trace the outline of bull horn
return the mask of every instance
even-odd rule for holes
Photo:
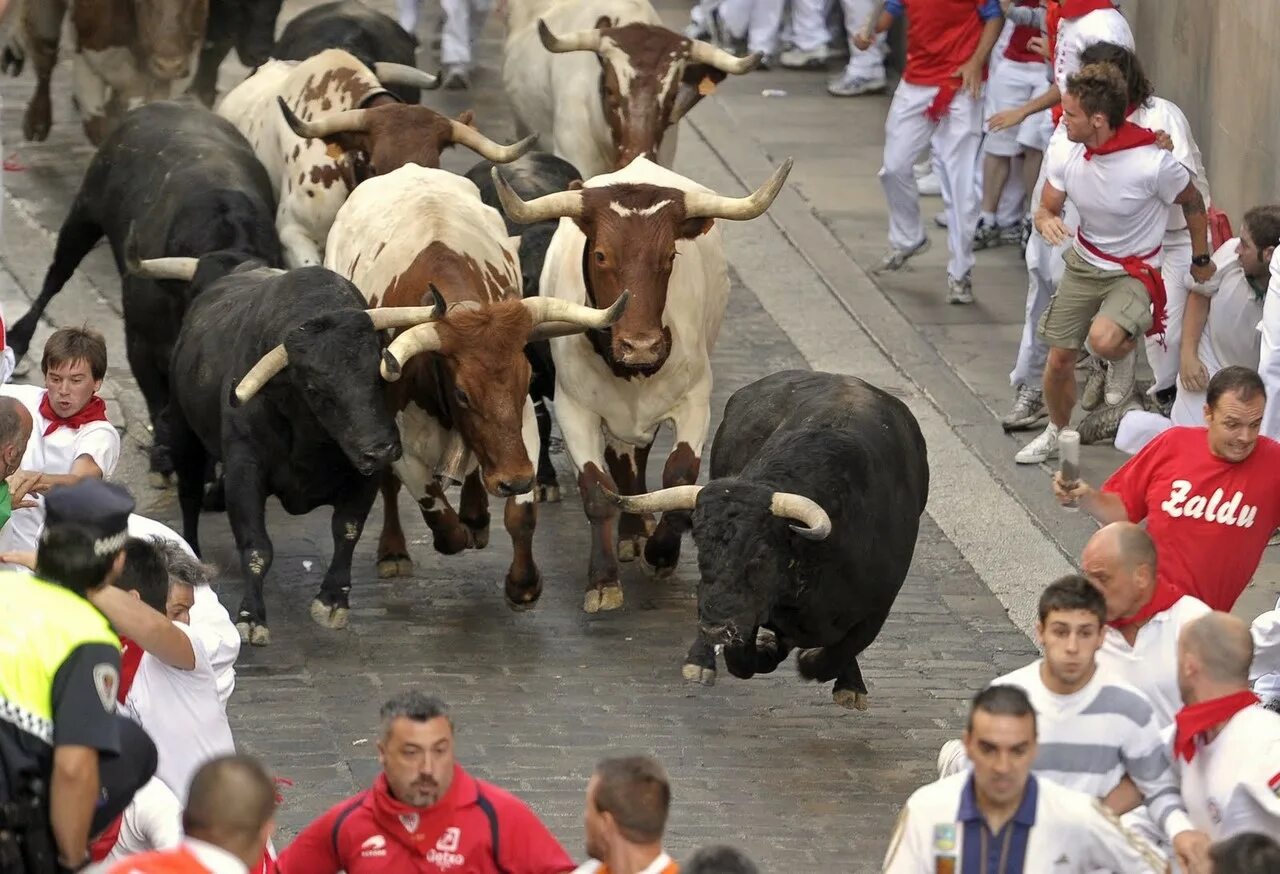
[[[278,96],[277,101],[288,125],[297,136],[305,138],[321,138],[345,132],[361,132],[367,129],[367,110],[359,109],[341,111],[314,121],[304,122],[297,117],[282,97]]]
[[[236,399],[242,404],[253,398],[269,380],[284,369],[288,363],[288,356],[283,343],[268,351],[250,370],[240,381],[235,390]]]
[[[494,182],[504,212],[512,221],[522,224],[526,224],[563,217],[579,218],[583,212],[582,192],[578,190],[551,193],[528,201],[522,200],[500,174],[498,168],[494,166],[491,170],[491,177]]]
[[[388,349],[390,356],[402,369],[409,360],[422,352],[438,351],[441,347],[441,340],[435,322],[424,322],[416,325],[403,332],[393,340]],[[394,382],[399,379],[400,373],[389,366],[385,359],[380,370],[385,381]]]
[[[160,280],[170,280],[191,281],[196,273],[198,262],[198,258],[188,257],[163,257],[158,258],[134,260],[127,263],[127,272],[138,277]]]
[[[559,36],[554,35],[541,17],[538,21],[538,33],[543,46],[551,53],[561,53],[577,51],[589,51],[598,52],[602,41],[602,34],[600,30],[594,29],[577,31]]]
[[[375,331],[379,331],[392,328],[411,327],[422,323],[444,319],[447,307],[445,300],[434,283],[429,283],[429,291],[433,300],[433,305],[429,307],[385,307],[366,310]]]
[[[763,185],[747,197],[735,198],[705,191],[687,191],[684,196],[686,216],[690,218],[718,218],[734,220],[748,220],[756,218],[767,210],[780,191],[794,163],[794,158],[788,157]]]
[[[674,124],[681,120],[699,101],[702,96],[696,87],[681,82],[676,97],[669,115],[669,123]]]
[[[537,141],[537,135],[532,135],[509,145],[501,145],[485,136],[475,129],[456,120],[450,119],[452,142],[465,146],[485,158],[495,163],[507,163],[517,159],[532,149]]]
[[[601,491],[606,499],[626,512],[636,514],[691,510],[695,508],[697,496],[703,487],[695,485],[686,485],[666,488],[640,495],[620,495],[600,487]]]
[[[433,90],[439,88],[441,84],[441,78],[438,74],[434,75],[409,65],[387,62],[374,62],[374,73],[379,82],[385,85],[399,85],[409,87],[414,87],[424,90]]]
[[[606,328],[616,323],[626,309],[631,293],[627,289],[608,309],[598,309],[555,298],[533,297],[523,299],[522,303],[529,310],[533,320],[534,329],[530,334],[530,340],[546,339],[552,336],[565,336],[569,334]],[[539,331],[539,327],[548,327],[548,331]]]
[[[762,59],[763,53],[755,52],[744,57],[738,57],[722,49],[702,40],[691,40],[689,51],[689,59],[695,62],[705,64],[728,74],[744,74],[753,70],[758,66]]]
[[[825,510],[809,498],[793,493],[775,492],[772,497],[770,510],[774,516],[804,523],[803,525],[791,525],[791,530],[802,537],[810,540],[819,541],[825,539],[831,531],[831,521]]]

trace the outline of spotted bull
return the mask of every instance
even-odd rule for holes
[[[435,86],[437,78],[418,70],[380,62],[371,70],[346,51],[331,49],[300,62],[271,61],[225,97],[218,112],[235,124],[250,142],[275,185],[279,204],[277,226],[288,267],[322,263],[325,245],[334,217],[355,186],[365,179],[409,163],[437,167],[441,151],[457,142],[494,161],[510,161],[532,146],[532,139],[506,147],[493,142],[470,126],[474,115],[467,111],[454,121],[425,107],[405,105],[384,89],[386,81],[414,81],[421,87]]]
[[[438,552],[448,554],[488,544],[488,495],[505,498],[504,524],[513,541],[513,559],[504,583],[507,603],[517,609],[532,607],[541,594],[541,576],[531,553],[537,511],[532,489],[539,446],[538,431],[528,393],[531,370],[523,350],[530,340],[608,327],[627,305],[624,295],[607,311],[541,297],[522,299],[516,239],[509,237],[499,212],[483,204],[474,183],[439,169],[408,165],[360,184],[340,211],[331,232],[325,265],[354,282],[373,309],[438,301],[442,316],[397,335],[389,349],[401,373],[390,393],[405,452],[384,482],[384,527],[377,552],[381,577],[409,572],[411,567],[396,504],[401,482],[420,507]],[[464,481],[457,514],[444,497],[440,475]]]
[[[599,496],[597,484],[626,494],[643,493],[648,453],[660,425],[667,420],[674,424],[675,446],[662,471],[664,487],[694,483],[709,426],[712,379],[710,358],[727,302],[730,281],[717,219],[749,220],[762,214],[774,200],[791,168],[790,158],[759,190],[744,198],[723,197],[641,156],[621,171],[591,178],[583,188],[556,193],[525,202],[506,185],[496,167],[493,175],[507,216],[525,224],[560,216],[560,225],[548,250],[541,283],[542,296],[581,305],[608,306],[624,292],[632,297],[626,312],[608,333],[553,339],[556,416],[578,476],[578,486],[594,533],[584,610],[591,612],[618,608],[623,600],[617,564],[640,555],[660,573],[670,573],[678,560],[682,534],[689,526],[688,512],[667,513],[653,530],[650,519],[625,514],[615,534],[616,510]]]
[[[539,136],[544,146],[580,169],[587,178],[625,167],[640,155],[670,168],[676,145],[676,122],[729,74],[747,73],[759,63],[759,54],[740,59],[706,42],[686,38],[661,26],[660,18],[648,0],[587,0],[554,4],[533,19],[520,7],[511,11],[503,68],[504,85],[520,127]],[[530,0],[513,0],[514,8]]]
[[[715,645],[723,643],[726,668],[738,678],[771,672],[797,647],[797,670],[805,680],[834,681],[833,700],[843,708],[867,709],[867,689],[856,657],[877,638],[909,570],[928,494],[929,470],[926,445],[916,420],[904,403],[880,389],[852,376],[800,371],[774,373],[738,390],[729,399],[710,454],[710,481],[704,486],[687,485],[635,497],[610,497],[625,510],[637,513],[691,512],[700,578],[697,589],[698,635],[684,666],[685,679],[712,684],[716,673]]]

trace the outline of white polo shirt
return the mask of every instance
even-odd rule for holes
[[[102,471],[104,478],[109,478],[114,471],[120,455],[120,437],[114,426],[105,421],[88,423],[78,428],[61,427],[46,437],[44,433],[50,422],[39,413],[39,406],[46,392],[41,386],[6,384],[0,387],[0,395],[13,397],[25,405],[33,418],[32,434],[21,462],[22,469],[60,475],[69,474],[76,459],[83,455],[89,455]],[[36,550],[45,519],[43,496],[34,496],[40,506],[15,510],[0,534],[0,552]]]
[[[1175,766],[1180,778],[1184,800],[1193,824],[1216,841],[1247,832],[1258,832],[1275,837],[1280,834],[1280,715],[1255,705],[1238,711],[1209,744],[1199,740],[1191,763],[1175,755]],[[1166,731],[1171,745],[1174,732],[1172,727]]]
[[[1163,874],[1166,862],[1144,841],[1121,826],[1118,819],[1094,797],[1032,776],[1029,780],[1023,803],[1003,829],[1010,829],[1004,874],[1084,874],[1100,870],[1142,874]],[[982,860],[978,837],[986,827],[974,804],[970,770],[919,788],[908,800],[889,843],[883,874],[932,874],[942,871],[988,871],[987,860]],[[1006,832],[987,838],[988,847],[998,856],[1004,848]],[[1034,792],[1034,804],[1028,803]]]
[[[196,658],[195,669],[187,671],[171,667],[148,652],[143,655],[124,704],[125,711],[148,732],[157,747],[158,763],[156,774],[181,802],[185,802],[191,777],[200,766],[212,758],[235,753],[235,746],[223,704],[218,697],[216,677],[200,637],[186,625],[175,623],[191,640]]]
[[[1081,68],[1080,53],[1089,46],[1101,42],[1115,43],[1131,50],[1136,49],[1131,29],[1122,14],[1116,9],[1093,11],[1074,19],[1060,19],[1053,70],[1055,82],[1064,95],[1067,88],[1067,78]]]
[[[190,629],[201,638],[217,679],[218,696],[224,707],[235,688],[235,663],[241,647],[241,639],[226,609],[210,586],[195,586],[194,591],[194,602],[190,612]],[[157,538],[177,543],[191,558],[196,558],[194,551],[178,533],[162,523],[136,514],[131,514],[128,521],[128,535],[140,539]]]
[[[1191,172],[1193,182],[1208,206],[1211,202],[1206,172],[1201,154],[1185,114],[1177,105],[1165,99],[1154,96],[1128,116],[1128,120],[1149,130],[1166,132],[1172,140],[1172,156]],[[1174,205],[1169,208],[1166,230],[1170,232],[1186,231],[1187,225],[1181,206]]]
[[[1144,693],[1154,708],[1157,722],[1162,728],[1173,723],[1175,715],[1183,706],[1177,679],[1177,642],[1180,631],[1187,623],[1211,611],[1209,607],[1196,598],[1186,595],[1167,610],[1157,614],[1141,627],[1132,647],[1125,641],[1119,630],[1109,627],[1104,628],[1103,644],[1096,657],[1099,665],[1113,676],[1121,678]]]
[[[1068,195],[1080,213],[1080,234],[1101,251],[1117,258],[1147,254],[1162,247],[1169,216],[1169,208],[1191,179],[1190,172],[1168,152],[1154,144],[1106,154],[1096,154],[1087,161],[1084,143],[1072,143],[1060,149],[1050,149],[1046,157],[1048,182]],[[1119,270],[1118,265],[1090,253],[1076,240],[1075,251],[1089,263],[1108,271]],[[1163,254],[1158,251],[1144,260],[1158,268]]]

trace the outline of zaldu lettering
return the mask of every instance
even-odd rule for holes
[[[1243,493],[1237,490],[1230,499],[1224,501],[1224,491],[1219,487],[1208,499],[1202,495],[1191,495],[1192,482],[1179,479],[1172,482],[1170,497],[1161,504],[1161,509],[1173,518],[1188,517],[1244,528],[1252,527],[1257,514],[1257,506],[1242,503]]]

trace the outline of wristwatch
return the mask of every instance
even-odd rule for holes
[[[1211,263],[1212,259],[1211,255],[1206,254],[1202,255],[1195,255],[1192,259],[1192,263],[1194,266],[1201,267],[1207,266]]]

